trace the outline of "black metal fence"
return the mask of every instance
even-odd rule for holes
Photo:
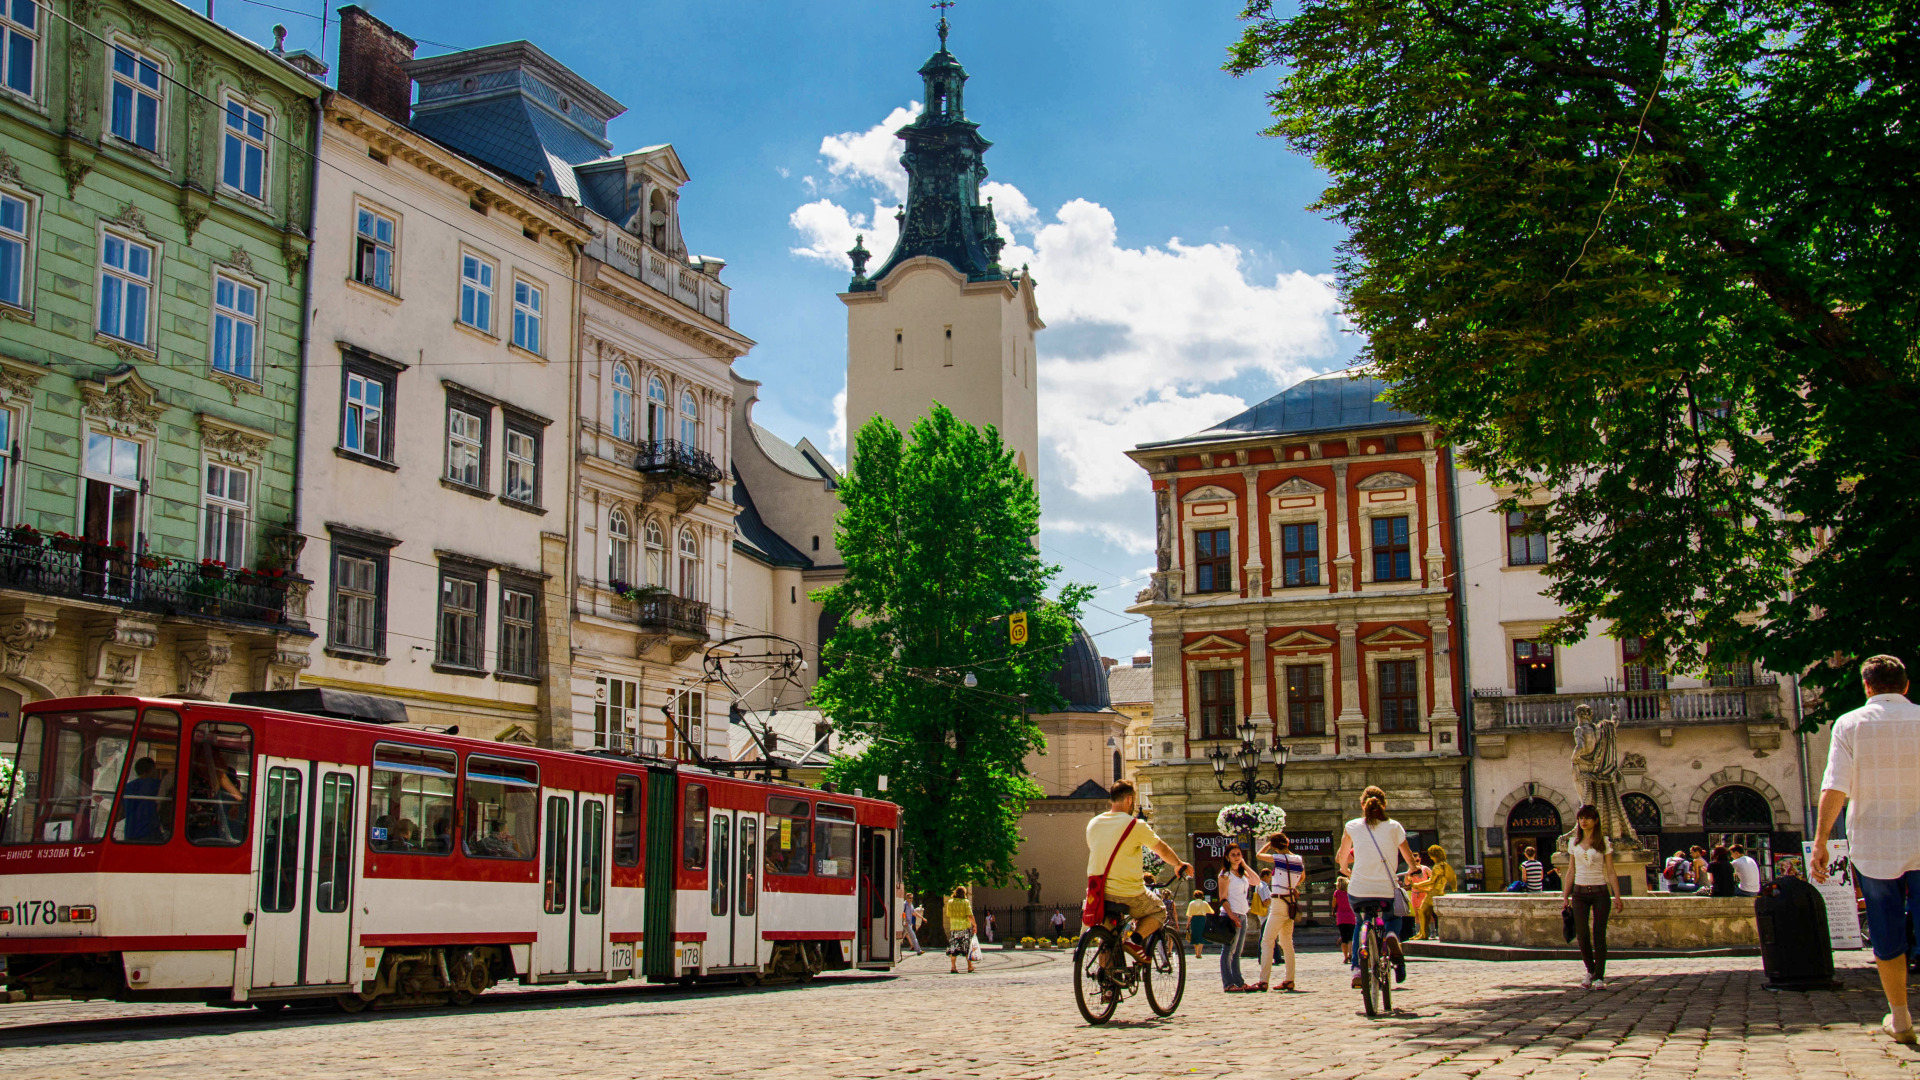
[[[659,440],[640,443],[633,462],[635,469],[643,473],[673,472],[709,485],[716,483],[724,476],[721,469],[709,454],[693,446],[674,440]]]
[[[296,579],[140,553],[81,539],[10,530],[0,534],[0,581],[4,586],[45,595],[110,603],[163,615],[192,615],[253,623],[284,624],[287,588]]]

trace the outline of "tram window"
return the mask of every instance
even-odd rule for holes
[[[771,875],[807,875],[810,871],[810,829],[811,805],[805,800],[772,796],[768,800],[765,872]]]
[[[758,845],[758,822],[742,814],[740,821],[740,844],[739,867],[740,881],[737,910],[739,915],[750,916],[756,914],[757,902]]]
[[[535,858],[539,779],[538,765],[514,760],[471,755],[467,758],[464,794],[465,821],[462,839],[465,854],[477,857],[528,860]]]
[[[641,821],[641,784],[635,777],[621,777],[616,780],[614,800],[614,864],[619,867],[638,866],[640,851]]]
[[[683,818],[682,822],[683,842],[683,868],[690,870],[706,869],[707,853],[706,831],[708,818],[708,798],[706,786],[701,785],[688,785],[683,792]]]
[[[712,845],[713,865],[710,877],[710,914],[717,916],[728,915],[731,864],[730,839],[730,819],[724,816],[714,818],[712,829]]]
[[[582,914],[598,914],[601,910],[604,885],[605,805],[596,799],[583,802],[580,824],[580,860],[579,909]]]
[[[351,892],[352,819],[354,800],[354,778],[346,773],[330,772],[323,777],[319,798],[318,813],[315,909],[323,913],[337,913],[347,910]]]
[[[190,843],[201,846],[240,846],[249,838],[253,742],[250,728],[237,723],[200,723],[194,730],[189,766],[189,789],[186,831]]]
[[[817,807],[814,828],[814,839],[817,876],[847,878],[853,876],[855,861],[855,817],[853,808],[822,803]]]
[[[31,713],[25,718],[13,789],[10,805],[0,842],[15,844],[99,842],[107,834],[115,790],[119,787],[129,744],[134,732],[134,714],[132,709]]]
[[[550,796],[547,801],[546,850],[544,865],[544,910],[552,915],[567,912],[568,893],[569,843],[569,818],[570,804],[564,796]]]
[[[263,806],[263,839],[260,868],[261,910],[268,912],[291,912],[297,904],[300,878],[299,851],[301,836],[302,779],[296,768],[274,767],[269,769],[266,779]]]
[[[132,762],[123,785],[112,835],[117,842],[143,844],[162,844],[172,838],[179,767],[180,716],[171,710],[149,709],[143,715],[131,756]]]
[[[369,846],[373,851],[389,853],[451,854],[457,756],[451,751],[380,742],[375,747],[369,787]]]

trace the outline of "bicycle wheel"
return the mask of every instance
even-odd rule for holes
[[[1143,967],[1142,974],[1149,1005],[1155,1014],[1162,1017],[1170,1016],[1177,1008],[1183,996],[1186,978],[1186,950],[1184,940],[1170,928],[1162,927],[1150,937],[1147,944],[1148,964]]]
[[[1380,932],[1380,947],[1375,964],[1375,980],[1379,989],[1380,1009],[1383,1014],[1392,1014],[1392,987],[1394,983],[1395,966],[1386,941],[1387,934]]]
[[[1380,1014],[1376,1004],[1376,990],[1377,976],[1375,959],[1384,949],[1375,927],[1370,923],[1364,923],[1355,946],[1361,950],[1359,961],[1360,987],[1366,1014],[1370,1019]]]
[[[1117,935],[1106,926],[1095,926],[1084,931],[1077,944],[1074,956],[1074,985],[1077,1006],[1090,1025],[1104,1024],[1115,1012],[1119,998],[1117,991],[1111,989],[1104,972],[1105,962],[1124,963],[1124,955],[1119,948]]]

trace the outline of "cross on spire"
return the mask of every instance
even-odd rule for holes
[[[954,0],[937,0],[929,6],[940,11],[941,15],[937,28],[942,51],[945,51],[949,30],[949,26],[945,10],[954,6]]]

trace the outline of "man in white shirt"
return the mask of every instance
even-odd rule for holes
[[[1106,875],[1105,897],[1110,905],[1124,905],[1135,922],[1136,940],[1126,943],[1137,958],[1144,958],[1143,941],[1163,924],[1167,915],[1161,901],[1145,887],[1142,849],[1152,850],[1165,862],[1176,867],[1177,876],[1186,876],[1192,868],[1143,821],[1133,819],[1136,795],[1132,782],[1116,780],[1110,791],[1110,811],[1092,817],[1085,830],[1089,850],[1088,877]]]
[[[1900,659],[1882,654],[1863,661],[1861,672],[1867,704],[1840,717],[1833,726],[1829,759],[1823,781],[1811,874],[1818,883],[1829,877],[1828,843],[1841,810],[1849,806],[1848,832],[1850,861],[1864,902],[1873,951],[1890,1011],[1881,1026],[1895,1041],[1912,1045],[1917,1040],[1908,1004],[1906,968],[1910,929],[1909,908],[1920,904],[1920,707],[1907,700],[1908,676]]]
[[[1761,885],[1760,869],[1756,860],[1747,854],[1743,845],[1735,844],[1729,849],[1732,857],[1732,865],[1736,875],[1738,892],[1743,896],[1757,898]]]

